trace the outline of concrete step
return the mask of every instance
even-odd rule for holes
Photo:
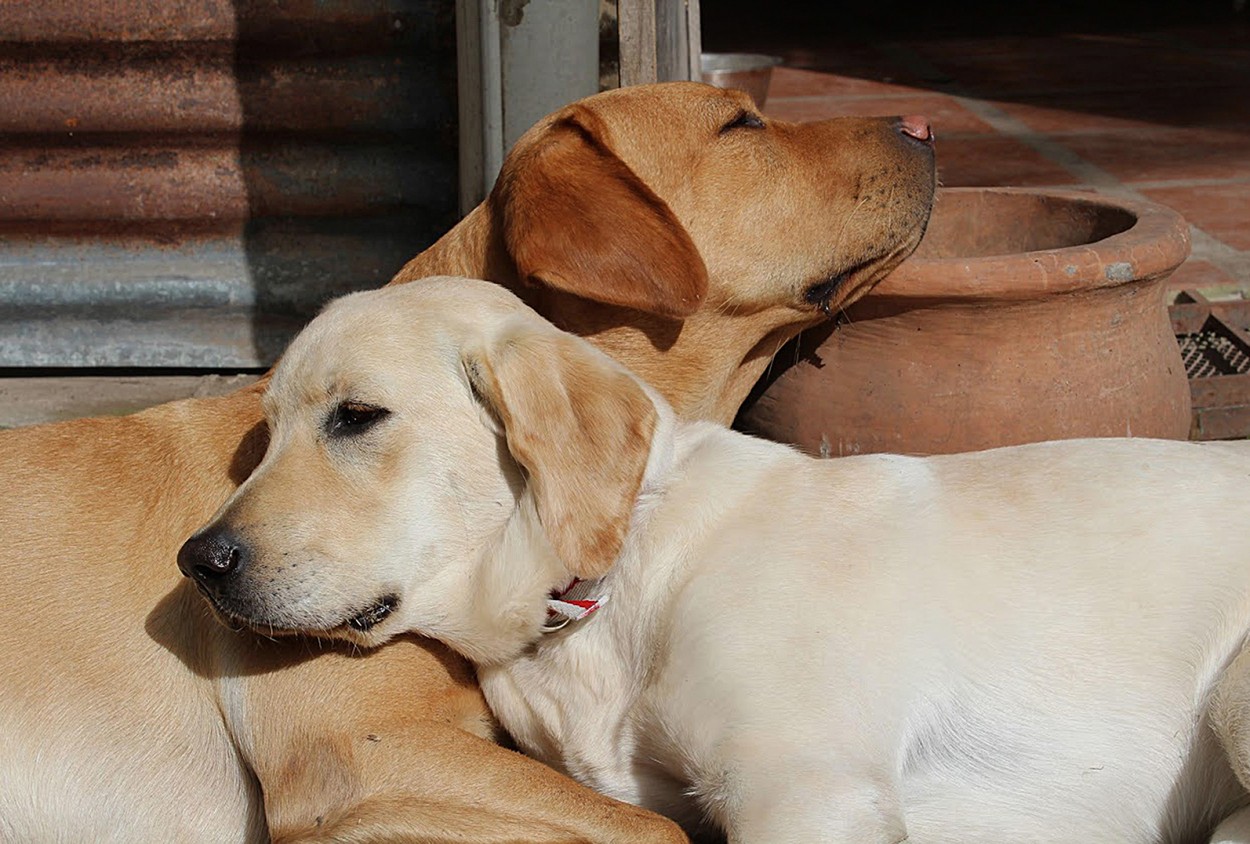
[[[254,374],[202,375],[74,375],[38,376],[12,375],[0,377],[0,428],[9,428],[87,416],[124,415],[158,404],[184,398],[221,395],[255,382],[259,376]]]

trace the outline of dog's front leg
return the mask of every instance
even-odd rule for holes
[[[302,842],[596,842],[622,844],[636,842],[679,843],[688,840],[673,823],[642,809],[606,798],[528,758],[444,724],[413,723],[341,754],[322,745],[321,759],[301,776],[285,780],[275,794],[266,789],[266,805],[275,844]],[[344,780],[353,781],[348,799],[343,791]],[[319,799],[331,798],[329,808],[319,808]]]
[[[239,653],[234,680],[223,683],[222,708],[235,741],[262,786],[266,819],[274,842],[602,842],[608,844],[687,841],[677,826],[660,816],[601,796],[537,762],[487,740],[492,723],[467,664],[428,640],[404,639],[363,655],[352,655],[343,647],[289,642],[258,642]]]

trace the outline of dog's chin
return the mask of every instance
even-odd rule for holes
[[[868,260],[822,280],[811,283],[804,290],[803,299],[806,306],[814,309],[828,319],[836,319],[845,308],[863,296],[890,273],[902,260],[914,250],[914,245],[907,248]]]
[[[372,647],[382,644],[401,631],[397,629],[395,624],[390,624],[400,603],[400,597],[393,593],[386,593],[374,599],[361,609],[349,612],[344,619],[332,628],[340,637],[366,647]]]
[[[927,229],[931,214],[926,212],[918,224],[903,241],[887,251],[823,278],[809,283],[803,290],[803,303],[829,319],[837,319],[843,310],[868,293],[917,249]]]
[[[270,638],[308,636],[308,631],[292,626],[288,623],[251,613],[238,611],[206,592],[202,592],[213,613],[222,624],[235,631],[250,630]]]
[[[400,603],[398,596],[390,593],[378,597],[359,609],[354,609],[328,617],[325,621],[315,618],[294,619],[279,613],[269,613],[252,608],[242,611],[208,592],[201,590],[213,612],[222,623],[234,630],[247,629],[269,637],[309,637],[321,639],[345,641],[363,647],[378,647],[402,631],[387,623]]]

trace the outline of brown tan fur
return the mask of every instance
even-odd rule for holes
[[[0,434],[0,475],[7,483],[0,505],[0,645],[0,840],[247,841],[605,841],[682,840],[679,830],[654,815],[610,801],[493,742],[495,729],[466,664],[437,643],[408,638],[366,654],[311,640],[272,640],[222,626],[174,566],[178,548],[257,466],[268,441],[261,408],[263,384],[225,397],[172,403],[126,418],[90,419]],[[834,308],[863,291],[914,248],[926,221],[933,190],[932,156],[904,141],[889,120],[851,120],[720,132],[735,113],[752,108],[744,95],[690,84],[617,91],[576,104],[541,123],[517,145],[491,198],[396,276],[396,284],[435,274],[476,275],[518,290],[542,313],[593,342],[643,375],[687,417],[728,419],[779,344],[823,316],[804,292],[823,279],[855,268],[829,305]]]

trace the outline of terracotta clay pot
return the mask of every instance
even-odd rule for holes
[[[1162,206],[1087,193],[995,188],[941,190],[927,234],[916,254],[845,313],[845,324],[809,330],[782,352],[738,420],[741,428],[825,456],[880,452],[920,454],[958,452],[1041,440],[1094,436],[1187,437],[1190,425],[1190,391],[1165,304],[1165,279],[1189,254],[1188,226],[1178,214]]]

